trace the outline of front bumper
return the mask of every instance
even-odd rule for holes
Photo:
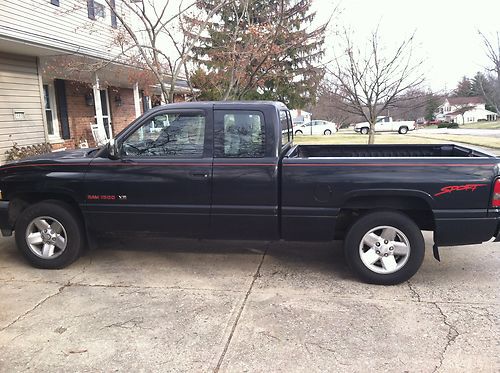
[[[11,236],[13,228],[10,223],[9,218],[9,201],[0,201],[0,229],[3,236]]]

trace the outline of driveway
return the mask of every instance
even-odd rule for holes
[[[55,371],[249,372],[320,372],[331,371],[354,372],[382,371],[395,372],[500,372],[500,291],[500,246],[492,243],[467,247],[441,248],[442,263],[435,261],[429,251],[421,270],[410,282],[391,287],[373,286],[360,283],[351,276],[344,263],[340,243],[328,244],[225,242],[184,240],[106,238],[99,249],[91,251],[68,269],[56,271],[37,270],[29,267],[17,253],[12,237],[0,239],[0,371]],[[431,248],[431,237],[426,235],[427,245]]]

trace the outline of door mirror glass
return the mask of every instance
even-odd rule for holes
[[[120,157],[120,148],[118,144],[115,140],[116,139],[110,139],[107,146],[110,159],[119,159]]]

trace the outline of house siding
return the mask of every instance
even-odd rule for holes
[[[94,20],[88,19],[87,8],[87,2],[79,0],[69,0],[61,1],[59,6],[52,5],[50,0],[32,0],[28,1],[10,0],[0,0],[0,35],[13,39],[62,50],[100,58],[108,58],[118,52],[118,48],[113,48],[114,33],[111,24],[110,9],[106,8],[107,18]]]
[[[42,98],[40,92],[40,84],[36,58],[0,53],[0,163],[4,163],[6,157],[5,152],[12,147],[14,143],[23,146],[46,142],[42,108]],[[14,120],[14,113],[15,109],[24,112],[25,116],[24,120]]]

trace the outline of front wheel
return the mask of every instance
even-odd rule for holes
[[[332,133],[332,131],[328,129],[324,131],[324,135],[331,135]]]
[[[295,135],[301,135],[304,133],[300,130],[296,130],[298,131],[295,131]]]
[[[368,128],[364,127],[362,129],[361,127],[360,133],[364,135],[368,134],[369,130]]]
[[[400,133],[398,134],[406,134],[408,132],[408,128],[406,127],[401,127],[398,132]]]
[[[77,215],[70,206],[64,203],[56,201],[43,201],[25,209],[17,220],[15,228],[16,243],[19,250],[32,265],[38,268],[51,269],[57,269],[66,267],[78,258],[84,243],[84,235],[80,220]]]
[[[365,282],[376,284],[391,285],[398,284],[408,280],[417,272],[423,261],[425,252],[425,246],[422,234],[417,225],[408,217],[402,213],[385,211],[367,214],[354,223],[346,236],[344,249],[346,260],[353,272]]]

